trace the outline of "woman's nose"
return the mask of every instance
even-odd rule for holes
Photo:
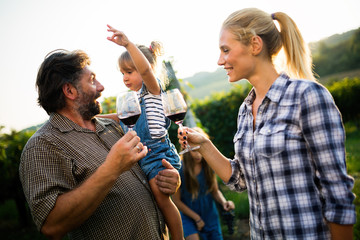
[[[220,55],[217,63],[219,66],[225,65],[225,61],[223,57]]]

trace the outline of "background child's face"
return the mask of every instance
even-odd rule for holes
[[[197,151],[196,150],[194,151],[190,151],[191,157],[194,159],[192,160],[196,162],[194,163],[200,163],[202,159],[202,155]]]
[[[128,88],[131,90],[136,91],[140,90],[140,89],[142,85],[142,80],[141,76],[136,70],[131,68],[125,69],[120,68],[120,70],[123,75],[123,81],[127,88]]]

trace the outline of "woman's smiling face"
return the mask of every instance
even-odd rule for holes
[[[220,56],[218,61],[218,65],[223,66],[226,71],[229,78],[229,82],[235,82],[242,79],[249,79],[249,78],[253,72],[255,67],[254,58],[251,52],[251,45],[247,46],[242,43],[236,39],[236,36],[232,32],[227,29],[222,29],[220,35],[219,44],[220,52],[221,50]]]

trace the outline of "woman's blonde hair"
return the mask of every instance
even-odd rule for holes
[[[195,174],[194,170],[195,162],[192,157],[190,152],[189,152],[182,154],[183,166],[184,173],[185,179],[185,186],[188,192],[192,195],[192,199],[196,199],[198,197],[199,189],[199,184],[197,180],[197,176]],[[216,182],[216,177],[215,173],[210,167],[204,159],[202,159],[201,163],[205,176],[207,188],[207,193],[211,192],[214,190]],[[197,127],[192,128],[192,129],[204,135],[208,138],[210,137],[199,127]]]
[[[249,45],[253,36],[259,36],[263,41],[269,58],[273,61],[283,47],[286,59],[286,63],[285,68],[290,77],[304,79],[315,80],[312,69],[312,62],[311,53],[308,46],[303,39],[299,30],[295,23],[287,14],[280,12],[270,14],[255,8],[247,8],[235,12],[229,15],[222,25],[222,29],[226,29],[233,33],[238,38],[236,39],[246,45]],[[280,33],[275,24],[274,20],[278,21],[280,28]]]
[[[148,47],[144,45],[136,45],[139,49],[144,55],[154,70],[155,70],[158,62],[159,57],[163,55],[164,51],[162,43],[158,41],[152,41],[149,47]],[[131,57],[128,51],[124,51],[120,56],[118,60],[118,63],[120,68],[126,70],[124,71],[136,69]],[[165,70],[163,65],[162,68],[163,71],[158,76],[161,81],[162,87],[164,88],[167,83],[167,79],[166,68]]]

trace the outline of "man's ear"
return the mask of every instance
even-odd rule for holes
[[[262,37],[260,37],[256,35],[254,36],[253,36],[251,40],[252,52],[253,55],[256,56],[260,54],[263,48],[263,42],[261,38]]]
[[[62,89],[65,96],[66,97],[72,100],[76,99],[77,95],[77,90],[71,83],[67,83],[63,85]]]

